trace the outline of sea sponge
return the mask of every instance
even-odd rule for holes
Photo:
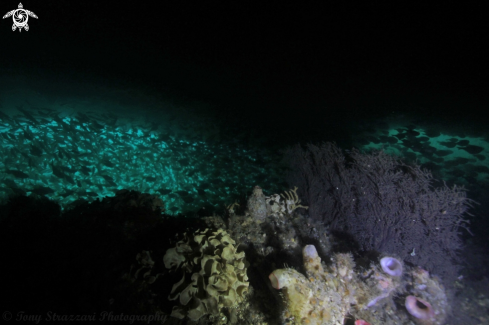
[[[313,245],[306,245],[303,250],[303,259],[307,277],[294,269],[276,269],[268,276],[274,289],[284,289],[284,296],[286,307],[283,318],[292,317],[300,324],[322,325],[329,324],[342,324],[353,302],[354,283],[353,260],[350,254],[335,254],[332,259],[333,263],[326,271]]]
[[[443,325],[450,311],[450,307],[444,287],[436,276],[430,276],[429,272],[419,267],[411,267],[403,264],[403,276],[388,275],[393,270],[399,270],[399,264],[396,258],[387,270],[378,264],[372,264],[370,269],[359,275],[359,282],[356,288],[356,303],[350,312],[353,317],[366,320],[373,324],[403,324],[412,323],[420,325]],[[398,309],[395,297],[400,295],[407,296],[405,303],[405,309]]]
[[[178,300],[180,305],[174,307],[171,316],[181,319],[187,317],[195,321],[204,315],[209,314],[215,316],[219,315],[220,309],[235,306],[242,301],[248,289],[249,284],[245,264],[245,252],[237,252],[234,240],[222,229],[215,231],[207,229],[203,231],[198,231],[191,236],[184,234],[184,239],[178,242],[175,248],[168,249],[163,259],[166,268],[183,271],[183,275],[181,280],[173,285],[169,300]]]
[[[381,306],[391,300],[393,296],[401,290],[402,284],[403,265],[398,259],[391,257],[385,257],[380,260],[380,267],[376,264],[371,264],[371,269],[362,276],[365,281],[365,287],[360,291],[358,308],[364,309]]]
[[[260,186],[254,186],[252,194],[248,199],[247,204],[247,215],[251,215],[256,221],[261,222],[266,218],[267,214],[267,208],[266,199],[262,189]]]
[[[300,282],[302,278],[307,280],[305,276],[293,269],[277,269],[272,272],[269,276],[271,283],[272,287],[276,289],[280,289],[291,286],[299,281]]]
[[[403,266],[402,262],[397,259],[393,257],[385,256],[387,257],[383,257],[380,261],[381,266],[384,272],[391,276],[400,277],[403,273]]]
[[[410,294],[406,299],[405,305],[409,313],[415,317],[413,320],[416,324],[429,325],[439,325],[444,324],[448,314],[450,313],[450,305],[447,298],[445,290],[439,279],[435,276],[431,276],[429,272],[419,267],[416,267],[410,273]],[[421,318],[424,316],[430,316],[426,318]]]
[[[407,311],[413,316],[418,319],[423,320],[431,320],[434,316],[434,312],[432,307],[430,303],[423,299],[411,295],[406,297],[405,302],[405,306]]]
[[[313,295],[313,285],[302,273],[290,268],[286,269],[279,269],[275,270],[270,274],[269,278],[273,287],[276,289],[281,289],[286,288],[285,293],[287,304],[287,309],[289,314],[292,315],[298,319],[303,319],[308,317],[309,313],[313,308],[309,302]]]
[[[317,276],[325,272],[321,264],[321,260],[314,245],[306,245],[303,249],[303,254],[304,268],[305,266],[307,272],[314,276]]]

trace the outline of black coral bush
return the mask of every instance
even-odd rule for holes
[[[460,258],[458,254],[462,246],[461,231],[468,228],[468,222],[465,217],[472,201],[466,197],[465,188],[456,187],[450,188],[443,182],[437,188],[431,173],[415,165],[409,165],[381,151],[365,154],[355,149],[345,153],[333,143],[324,143],[320,145],[308,145],[304,148],[298,145],[288,149],[285,156],[290,168],[288,182],[290,186],[298,186],[299,194],[305,205],[309,205],[309,214],[311,218],[323,221],[334,231],[346,232],[355,238],[362,250],[396,254],[406,261],[435,272],[443,277],[453,279],[459,270]]]

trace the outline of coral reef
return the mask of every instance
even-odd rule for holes
[[[182,271],[183,275],[181,280],[173,285],[169,300],[178,300],[180,305],[174,307],[171,316],[182,319],[186,316],[195,321],[207,314],[218,317],[222,308],[229,308],[230,312],[234,312],[232,308],[242,301],[247,291],[249,286],[245,263],[245,252],[236,252],[235,241],[222,229],[215,231],[207,229],[203,231],[198,231],[191,235],[184,234],[184,239],[178,242],[175,248],[168,249],[163,259],[166,268]]]
[[[422,325],[441,325],[446,318],[449,308],[445,291],[436,278],[430,277],[429,273],[419,268],[410,269],[404,276],[402,264],[396,259],[391,257],[384,257],[380,266],[376,264],[372,264],[370,269],[363,274],[358,274],[355,270],[355,264],[350,254],[334,254],[331,259],[332,263],[327,266],[322,262],[314,246],[308,245],[303,248],[303,264],[306,276],[292,268],[275,269],[269,276],[272,287],[276,289],[283,289],[283,295],[285,302],[285,308],[282,317],[283,321],[295,324],[343,324],[348,315],[353,315],[356,319],[374,324],[408,324],[412,321]],[[408,294],[405,299],[406,310],[398,309],[397,296]]]
[[[273,194],[269,196],[264,196],[262,188],[255,186],[249,200],[254,208],[247,208],[244,215],[240,215],[237,202],[227,205],[226,210],[230,217],[225,221],[221,216],[203,217],[208,227],[225,229],[237,241],[245,246],[252,245],[257,255],[266,256],[277,250],[290,252],[297,250],[307,242],[313,241],[321,252],[328,252],[331,248],[329,232],[321,222],[310,219],[298,212],[308,207],[300,205],[300,200],[295,194],[297,189],[291,190],[281,194]],[[263,203],[262,198],[265,198],[266,218],[261,218]]]
[[[444,324],[445,319],[451,310],[447,297],[445,289],[438,278],[430,276],[429,272],[419,267],[416,267],[410,272],[408,282],[410,289],[410,295],[406,297],[405,305],[407,310],[413,316],[413,320],[418,324],[429,325],[439,325]]]
[[[358,280],[356,294],[356,305],[352,307],[350,313],[356,318],[365,320],[373,324],[410,324],[414,322],[418,324],[433,325],[443,325],[450,308],[444,287],[440,283],[438,278],[430,276],[428,272],[418,267],[411,268],[403,265],[404,271],[401,276],[390,274],[392,269],[386,269],[374,263],[371,267],[362,274],[357,274]],[[406,304],[406,299],[412,303],[408,306],[413,306],[413,298],[404,297],[415,297],[424,305],[418,305],[418,312],[425,307],[430,310],[429,314],[433,316],[428,319],[420,319],[413,315]],[[395,260],[394,264],[398,265],[398,260],[391,257],[383,257],[381,261],[387,258]]]
[[[235,211],[222,217],[217,215],[200,218],[182,218],[165,215],[147,205],[132,207],[131,203],[109,204],[123,199],[98,201],[71,209],[59,219],[59,209],[49,208],[53,215],[48,217],[38,213],[40,205],[28,208],[29,198],[19,198],[11,202],[7,214],[0,218],[3,243],[19,246],[32,233],[46,234],[39,243],[49,245],[45,249],[23,247],[21,256],[7,252],[8,260],[15,261],[14,265],[21,265],[20,259],[26,256],[41,266],[46,257],[51,265],[56,264],[61,271],[54,276],[40,267],[41,277],[51,285],[70,282],[74,273],[81,280],[79,287],[67,286],[50,295],[40,310],[52,306],[67,313],[75,305],[76,310],[122,312],[126,314],[159,316],[166,324],[240,324],[247,323],[264,325],[293,324],[334,324],[443,325],[450,314],[447,292],[439,279],[423,269],[405,262],[397,255],[364,255],[352,249],[347,253],[336,242],[325,226],[307,216],[307,211],[301,208],[294,189],[286,194],[264,196],[267,207],[266,218],[256,218],[254,214],[242,215],[244,209],[235,204],[227,206]],[[36,302],[47,293],[38,278],[29,278],[29,271],[17,266],[14,270],[27,282],[16,281],[25,290],[31,289]],[[55,259],[69,252],[81,260],[74,270],[72,258],[64,264]],[[69,245],[60,249],[57,241],[48,241],[63,233]],[[25,297],[14,298],[15,305],[21,305]],[[54,304],[55,298],[61,296],[70,298]],[[98,290],[87,290],[93,282]],[[90,302],[80,307],[76,301]],[[125,191],[127,201],[134,197]],[[467,300],[456,308],[468,306]],[[287,200],[292,201],[291,209],[287,208]],[[14,289],[5,291],[13,297]],[[26,213],[36,217],[28,219]],[[26,230],[25,224],[33,226]]]

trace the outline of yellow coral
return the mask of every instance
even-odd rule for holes
[[[170,300],[178,300],[180,304],[174,307],[171,316],[181,319],[187,317],[195,321],[206,314],[219,315],[220,309],[226,307],[232,307],[241,302],[248,289],[249,284],[244,261],[245,253],[237,251],[234,240],[222,229],[214,231],[207,229],[203,231],[197,231],[192,237],[185,234],[185,238],[178,242],[175,248],[168,249],[163,259],[166,268],[173,269],[180,269],[184,272],[182,279],[174,285],[169,297]],[[187,273],[191,274],[190,278],[186,275]]]

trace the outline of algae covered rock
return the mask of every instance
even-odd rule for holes
[[[171,316],[181,319],[188,317],[194,321],[205,315],[218,316],[222,308],[232,308],[242,301],[249,287],[245,264],[245,252],[237,252],[234,240],[222,229],[215,231],[207,229],[203,231],[197,231],[192,235],[184,234],[184,239],[178,242],[175,248],[168,249],[163,259],[166,268],[182,272],[182,277],[180,281],[174,284],[169,297],[170,300],[178,300],[179,305],[174,307]]]

